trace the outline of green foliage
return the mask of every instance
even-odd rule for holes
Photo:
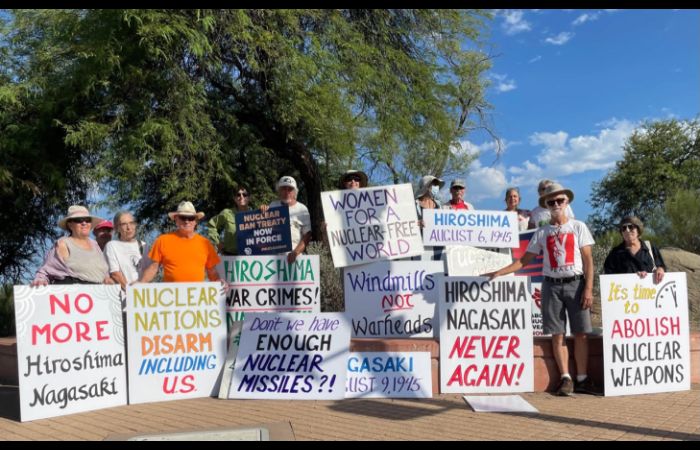
[[[684,189],[679,189],[668,198],[663,206],[656,210],[649,223],[653,229],[658,240],[658,245],[677,247],[690,252],[700,254],[700,190]]]
[[[52,226],[67,204],[85,200],[90,189],[99,186],[99,195],[107,194],[108,206],[129,205],[143,224],[162,227],[167,221],[165,213],[186,198],[211,216],[230,204],[234,185],[247,184],[256,203],[272,200],[274,183],[283,174],[294,175],[301,186],[300,200],[308,205],[316,230],[321,220],[320,191],[334,187],[340,170],[370,166],[377,181],[414,179],[428,171],[437,175],[466,167],[471,157],[451,150],[469,131],[483,126],[488,105],[483,98],[484,83],[480,76],[489,66],[489,59],[479,49],[478,39],[490,14],[477,10],[116,10],[93,9],[87,10],[14,10],[3,16],[0,46],[4,63],[0,69],[0,188],[14,196],[23,188],[27,191],[17,207],[34,201],[38,213]],[[52,237],[45,228],[28,232],[36,243]]]
[[[15,335],[15,321],[13,297],[13,285],[0,285],[0,337],[13,336]]]
[[[625,143],[623,159],[617,163],[615,168],[598,183],[594,184],[591,202],[596,212],[592,218],[593,231],[600,232],[609,229],[624,216],[632,214],[638,216],[643,220],[648,220],[656,210],[664,205],[667,199],[681,186],[691,189],[700,188],[700,142],[698,118],[692,121],[680,121],[673,119],[643,124]]]
[[[342,312],[345,310],[343,285],[341,277],[342,270],[334,267],[329,247],[325,243],[313,241],[307,247],[307,253],[310,255],[319,255],[321,279],[320,283],[321,295],[321,312]]]

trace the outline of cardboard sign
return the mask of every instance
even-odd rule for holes
[[[288,205],[283,205],[276,207],[271,207],[264,213],[260,210],[246,211],[236,213],[236,235],[239,254],[246,255],[270,255],[292,251],[292,245]]]
[[[202,282],[198,283],[143,283],[127,286],[127,319],[129,383],[129,403],[139,403],[211,396],[218,392],[217,381],[226,356],[225,300],[220,282]]]
[[[499,277],[490,282],[484,277],[445,277],[441,284],[440,303],[440,363],[441,393],[495,393],[528,392],[533,390],[534,383],[533,342],[531,320],[531,310],[526,280],[521,277]]]
[[[518,247],[519,243],[518,239],[519,233],[517,212],[475,210],[426,209],[423,214],[425,226],[423,234],[423,245],[428,246],[455,245],[468,245],[478,247],[496,247],[501,248]]]
[[[479,276],[483,274],[495,271],[512,263],[511,255],[498,253],[469,246],[449,246],[445,248],[448,276]]]
[[[379,260],[390,260],[409,257],[421,254],[423,249],[411,184],[401,184],[358,189],[321,192],[321,199],[327,226],[328,239],[335,268],[362,264]]]
[[[230,385],[229,398],[268,399],[294,399],[311,400],[344,398],[345,392],[347,358],[350,342],[350,326],[342,313],[311,314],[271,313],[247,313],[244,323],[232,381]]]
[[[661,283],[654,285],[652,273],[641,279],[635,274],[613,275],[600,275],[604,343],[604,369],[605,396],[612,396],[690,390],[691,376],[687,285],[685,273],[666,273]]]
[[[17,342],[21,420],[25,421],[58,416],[127,404],[127,386],[123,323],[118,285],[75,285],[53,285],[42,287],[14,286],[14,296]]]
[[[361,353],[350,353],[347,365],[347,381],[345,398],[432,398],[432,380],[430,352],[363,352]]]
[[[346,316],[351,320],[352,336],[361,338],[380,337],[406,338],[411,337],[433,337],[436,333],[435,315],[439,292],[439,285],[443,275],[443,263],[439,261],[382,261],[343,270],[344,282]]]

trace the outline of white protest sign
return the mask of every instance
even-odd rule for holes
[[[439,261],[382,261],[343,270],[344,281],[346,316],[351,320],[352,336],[361,338],[376,337],[392,337],[396,338],[417,337],[433,337],[436,333],[435,326],[435,318],[439,292],[439,283],[443,275],[443,263]]]
[[[519,234],[517,214],[513,212],[499,211],[475,210],[425,209],[423,216],[425,227],[423,233],[423,245],[428,246],[457,245],[469,245],[479,247],[514,248],[519,246]]]
[[[343,399],[345,393],[346,367],[350,341],[350,330],[348,322],[342,313],[301,314],[285,313],[247,313],[245,319],[228,398],[267,399],[296,399],[300,400]]]
[[[126,365],[124,335],[119,285],[53,285],[40,287],[14,286],[14,296],[17,342],[21,420],[25,421],[58,416],[127,404]]]
[[[217,392],[217,381],[226,356],[225,300],[220,282],[200,282],[196,283],[143,283],[127,286],[127,318],[129,366],[129,403],[140,403],[211,396]]]
[[[511,264],[513,260],[509,254],[498,253],[466,245],[464,246],[447,246],[445,250],[447,266],[447,271],[449,276],[479,276],[485,273],[492,272]]]
[[[441,393],[488,393],[531,392],[534,386],[533,339],[531,321],[531,311],[527,280],[522,277],[499,277],[490,282],[485,277],[445,277],[441,284],[440,303],[440,363]]]
[[[686,273],[666,273],[661,283],[654,285],[652,273],[641,279],[635,274],[613,275],[600,275],[604,344],[604,379],[606,396],[612,396],[690,390],[691,377],[689,323]]]
[[[430,352],[364,352],[360,353],[350,353],[347,365],[347,377],[345,398],[432,398],[432,377]]]
[[[413,192],[410,184],[401,184],[368,188],[321,192],[321,199],[327,227],[328,240],[335,267],[345,267],[380,260],[389,260],[414,256],[423,253],[423,246],[419,228]]]

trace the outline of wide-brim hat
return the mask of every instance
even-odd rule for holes
[[[192,216],[196,216],[197,220],[200,220],[206,215],[202,212],[197,212],[192,203],[188,201],[183,201],[178,205],[177,210],[173,212],[169,212],[168,215],[171,220],[175,220],[175,217],[179,215]]]
[[[80,218],[91,218],[91,223],[93,227],[103,221],[104,219],[90,214],[88,209],[81,205],[73,205],[68,208],[68,214],[58,221],[58,226],[64,230],[68,230],[67,225],[67,221],[71,219]]]
[[[368,176],[363,171],[355,170],[348,170],[340,176],[339,181],[339,186],[340,190],[345,188],[344,184],[346,179],[350,176],[354,175],[360,177],[360,187],[363,188],[368,186]]]
[[[443,180],[431,175],[423,176],[419,182],[418,189],[416,196],[416,198],[420,198],[429,193],[432,185],[434,181],[437,181],[439,185],[439,188],[442,188],[445,184],[444,180]]]
[[[569,189],[564,188],[561,184],[557,183],[552,183],[547,186],[539,198],[539,204],[541,208],[546,208],[545,200],[549,197],[562,193],[566,194],[568,198],[570,204],[574,198],[574,193]]]
[[[638,235],[641,236],[643,232],[644,228],[644,224],[643,223],[638,217],[634,216],[627,216],[622,219],[618,225],[618,229],[620,229],[623,225],[627,225],[630,224],[636,226],[638,229]]]

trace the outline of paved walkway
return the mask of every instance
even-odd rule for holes
[[[298,440],[577,440],[700,440],[700,385],[694,384],[691,391],[607,398],[579,395],[569,398],[560,398],[547,393],[529,393],[521,396],[539,410],[539,414],[473,413],[459,395],[444,394],[432,399],[419,400],[361,399],[338,401],[295,401],[221,400],[208,398],[125,406],[23,423],[18,422],[19,410],[16,387],[0,387],[0,440],[100,440],[117,436],[256,425],[282,422],[290,425],[294,436]]]

